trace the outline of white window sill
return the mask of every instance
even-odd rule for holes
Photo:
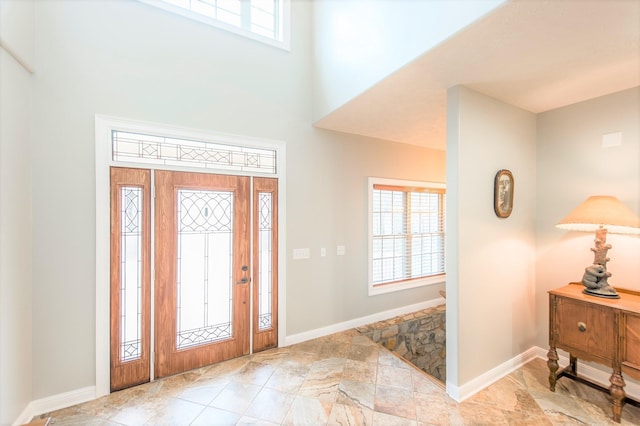
[[[369,283],[368,295],[372,296],[384,294],[415,288],[440,284],[446,283],[446,274],[417,279],[403,282],[378,285],[374,286]]]

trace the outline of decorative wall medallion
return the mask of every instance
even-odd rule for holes
[[[514,179],[512,174],[508,169],[503,169],[498,171],[495,177],[494,192],[494,210],[497,216],[501,218],[505,218],[509,217],[513,209],[514,189]]]

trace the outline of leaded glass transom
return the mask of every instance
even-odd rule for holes
[[[142,333],[142,189],[138,187],[125,187],[121,187],[120,194],[121,209],[120,213],[121,233],[120,242],[121,246],[120,255],[120,304],[121,308],[120,319],[120,357],[122,362],[140,359],[142,355],[141,339]]]
[[[276,151],[272,149],[256,148],[230,144],[221,142],[207,142],[119,131],[113,130],[112,135],[112,159],[116,161],[175,166],[228,170],[276,174]]]
[[[259,274],[259,300],[258,325],[259,331],[270,329],[273,321],[271,309],[272,305],[272,267],[273,245],[272,236],[273,198],[271,193],[264,192],[260,192],[258,199],[259,223],[258,238]]]
[[[234,192],[225,191],[185,190],[177,192],[177,216],[178,220],[177,235],[177,348],[181,349],[206,344],[231,338],[233,333],[232,312],[233,294],[232,289],[233,223]]]

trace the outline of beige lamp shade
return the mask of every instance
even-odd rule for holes
[[[567,230],[592,232],[602,227],[607,229],[609,233],[628,234],[640,234],[640,218],[630,209],[615,197],[602,195],[589,197],[581,204],[558,223],[556,227]]]

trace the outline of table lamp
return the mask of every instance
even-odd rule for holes
[[[558,223],[556,227],[567,230],[591,232],[595,231],[595,247],[590,250],[594,252],[594,259],[593,264],[587,267],[583,276],[582,282],[585,287],[583,293],[599,297],[612,298],[619,298],[618,292],[607,282],[612,273],[607,272],[607,262],[611,259],[607,258],[607,251],[613,247],[606,243],[607,232],[622,234],[640,234],[640,218],[619,200],[614,196],[597,195],[588,198]]]

